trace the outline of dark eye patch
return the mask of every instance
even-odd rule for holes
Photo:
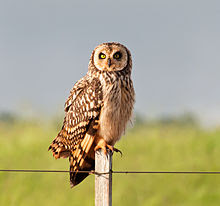
[[[113,58],[118,60],[121,59],[122,55],[122,53],[120,52],[116,52],[113,56]]]

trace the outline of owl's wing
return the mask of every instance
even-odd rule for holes
[[[68,98],[65,103],[64,107],[65,112],[68,112],[70,107],[78,96],[79,96],[79,94],[85,90],[86,90],[86,88],[89,84],[89,79],[88,81],[87,76],[86,76],[82,78],[78,81],[77,81],[70,92],[70,94]]]
[[[99,80],[95,78],[91,79],[85,76],[75,84],[65,104],[65,116],[63,126],[61,130],[53,141],[49,148],[51,149],[55,158],[64,157],[62,158],[70,157],[70,162],[73,171],[77,171],[84,163],[85,158],[94,140],[94,137],[97,130],[99,115],[101,110],[103,97],[101,86]]]

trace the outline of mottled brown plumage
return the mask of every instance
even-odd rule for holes
[[[81,182],[89,174],[77,173],[77,171],[84,170],[90,171],[94,169],[94,158],[95,150],[102,148],[106,153],[106,148],[113,149],[114,144],[118,141],[125,130],[127,124],[131,117],[134,103],[134,91],[131,76],[132,62],[130,53],[128,49],[119,43],[104,43],[95,48],[90,59],[88,73],[74,85],[65,104],[65,116],[63,126],[61,130],[53,141],[49,148],[49,151],[51,149],[55,158],[65,158],[69,157],[70,165],[70,171],[76,171],[76,173],[70,173],[70,181],[72,187]]]

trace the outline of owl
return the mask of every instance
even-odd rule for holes
[[[88,176],[88,173],[79,173],[79,171],[89,171],[94,170],[95,164],[95,151],[101,149],[106,155],[106,150],[109,149],[113,151],[118,149],[114,148],[115,143],[120,139],[126,128],[126,126],[132,115],[132,112],[135,99],[135,94],[131,78],[132,62],[130,51],[126,47],[119,43],[112,42],[101,44],[94,49],[89,62],[88,71],[85,76],[75,83],[65,104],[65,116],[62,128],[49,147],[55,158],[69,158],[70,166],[70,180],[71,188],[78,184]]]

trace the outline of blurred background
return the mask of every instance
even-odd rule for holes
[[[192,170],[200,171],[213,170],[220,170],[219,162],[220,130],[220,97],[219,93],[220,83],[220,29],[219,25],[220,15],[220,1],[187,0],[183,1],[163,0],[132,1],[128,0],[95,1],[46,0],[30,1],[0,0],[0,168],[5,169],[68,169],[68,160],[55,161],[46,149],[61,127],[64,113],[63,106],[71,88],[77,80],[86,74],[91,52],[99,43],[113,41],[120,42],[130,49],[133,59],[133,71],[132,76],[136,92],[135,117],[134,125],[126,134],[117,145],[125,154],[122,158],[116,154],[114,158],[113,170],[148,170],[175,171]],[[114,175],[113,190],[113,205],[219,205],[219,190],[220,176],[133,175]],[[69,189],[68,174],[22,174],[0,173],[0,205],[94,205],[94,176],[87,178],[83,183],[72,190]],[[89,196],[85,199],[85,192]]]

